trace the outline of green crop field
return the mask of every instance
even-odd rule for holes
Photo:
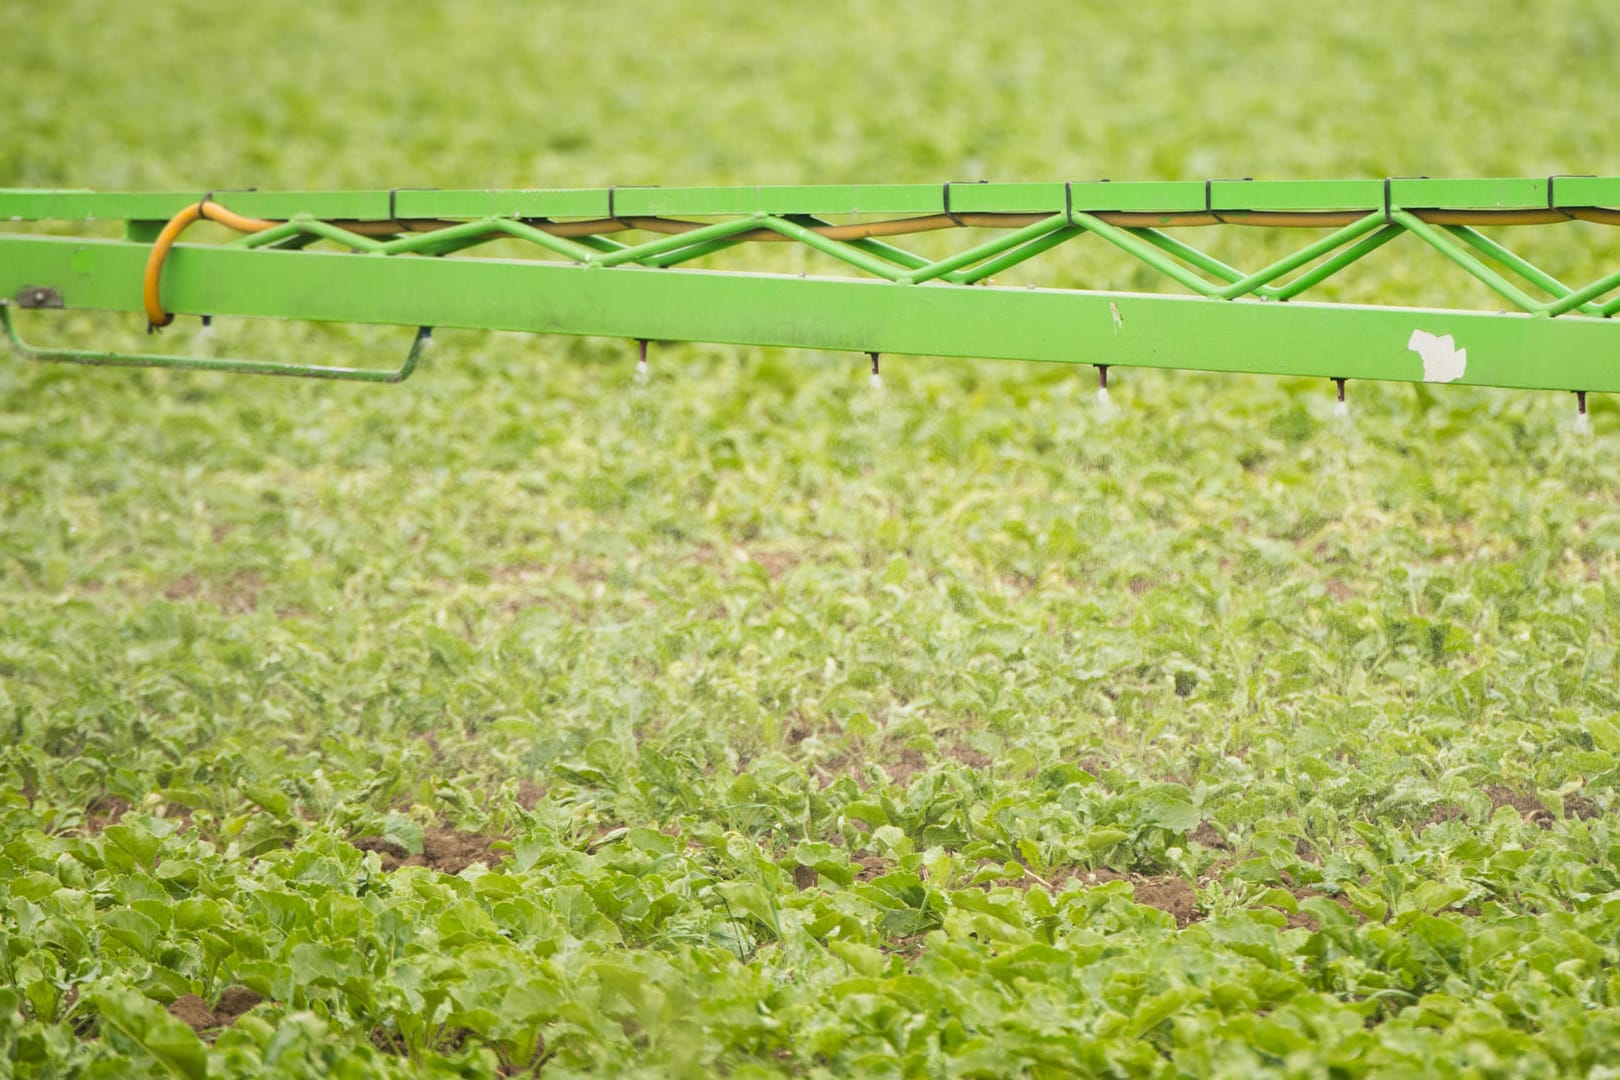
[[[1324,382],[1116,370],[1112,417],[1095,408],[1091,370],[892,356],[874,393],[861,356],[697,345],[657,348],[643,388],[631,342],[447,332],[412,381],[390,388],[36,365],[0,354],[0,1076],[1620,1077],[1620,411],[1597,396],[1583,436],[1569,395],[1353,384],[1347,423]],[[1612,116],[1620,18],[1601,0],[1440,4],[711,3],[131,4],[0,2],[0,186],[186,190],[1424,175],[1620,174]],[[359,364],[397,359],[409,332],[224,324],[220,345],[237,354]],[[1327,298],[1467,304],[1482,297],[1415,249],[1394,244]],[[1079,250],[1046,264],[1063,284],[1139,288],[1128,272]],[[134,321],[30,312],[35,335],[89,343]],[[1585,248],[1542,251],[1560,267],[1620,251],[1615,229]]]

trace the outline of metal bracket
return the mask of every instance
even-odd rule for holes
[[[49,308],[60,309],[65,306],[61,293],[54,287],[25,285],[18,292],[15,302],[18,307],[26,309],[42,309]]]
[[[398,370],[361,369],[248,360],[151,354],[103,352],[38,347],[23,340],[17,331],[8,305],[0,304],[0,326],[15,349],[29,360],[97,366],[147,367],[383,383],[401,383],[414,372],[423,350],[431,341],[432,327],[420,327],[404,362]],[[62,306],[59,296],[54,304],[17,304],[21,307]],[[54,290],[39,289],[34,291],[54,294]]]
[[[393,224],[399,233],[406,233],[410,231],[400,221],[397,210],[397,195],[401,190],[412,191],[435,191],[440,190],[435,188],[406,188],[394,187],[388,191],[388,221]]]

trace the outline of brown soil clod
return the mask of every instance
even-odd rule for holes
[[[1583,820],[1590,820],[1602,816],[1602,810],[1594,800],[1582,795],[1569,795],[1564,798],[1564,809],[1567,817]]]
[[[350,843],[360,851],[377,851],[381,857],[383,870],[391,872],[405,866],[424,866],[453,876],[476,862],[490,863],[496,861],[491,848],[496,838],[436,827],[425,830],[422,854],[411,855],[397,843],[375,836],[354,838]]]
[[[816,886],[819,881],[819,873],[814,867],[799,865],[793,869],[793,879],[795,887],[802,891]]]
[[[1447,823],[1465,817],[1465,811],[1460,807],[1451,803],[1443,802],[1436,805],[1424,820],[1423,825],[1427,826]]]
[[[245,1014],[263,1001],[262,996],[249,988],[238,986],[226,988],[222,993],[214,1009],[214,1016],[224,1024],[233,1024],[237,1018]]]
[[[407,850],[399,844],[381,837],[373,836],[353,838],[350,844],[361,852],[377,852],[381,856],[382,868],[386,871],[396,870],[410,856]]]
[[[475,862],[494,862],[490,847],[496,838],[446,829],[429,828],[424,836],[423,864],[446,874],[456,874]]]
[[[163,591],[164,598],[177,603],[199,600],[212,603],[227,614],[249,614],[257,609],[259,596],[265,586],[263,576],[254,571],[241,571],[220,582],[209,584],[193,574],[187,574],[169,584]]]
[[[517,798],[518,805],[525,810],[532,811],[546,796],[548,792],[547,786],[525,779],[519,783]]]
[[[1209,822],[1205,820],[1190,835],[1190,840],[1207,848],[1223,851],[1232,851],[1231,845],[1221,833]]]
[[[1314,933],[1320,928],[1316,919],[1306,913],[1295,911],[1286,914],[1286,929],[1293,929],[1304,928]]]
[[[178,998],[167,1007],[169,1013],[198,1033],[221,1025],[214,1013],[201,998],[194,994],[187,994]]]
[[[927,933],[918,933],[897,938],[887,944],[885,951],[892,955],[898,955],[908,961],[914,960],[922,954],[926,943]]]
[[[923,754],[917,749],[907,747],[901,749],[894,761],[885,763],[885,770],[897,786],[907,786],[916,775],[926,771],[928,764]]]
[[[215,599],[222,611],[228,614],[250,614],[257,610],[260,594],[266,585],[262,576],[255,571],[241,571],[233,575],[219,586]]]
[[[772,581],[778,580],[802,561],[800,556],[791,552],[765,551],[756,551],[751,553],[752,560],[763,568]]]
[[[124,815],[132,809],[132,805],[126,800],[116,795],[102,795],[91,801],[86,807],[85,822],[90,832],[98,833],[104,830],[107,826],[118,823]]]
[[[951,758],[975,770],[983,770],[993,766],[994,760],[987,754],[961,742],[957,742],[944,752]]]
[[[191,574],[187,574],[172,582],[164,588],[163,595],[165,599],[178,602],[190,599],[198,595],[201,591],[201,584],[198,578]]]
[[[1008,880],[1005,884],[1026,888],[1042,886],[1059,893],[1072,881],[1088,888],[1119,881],[1128,881],[1132,884],[1136,903],[1152,907],[1172,915],[1179,930],[1203,918],[1196,890],[1190,882],[1176,875],[1158,875],[1124,874],[1106,866],[1093,869],[1077,866],[1049,867],[1043,875],[1036,875],[1027,869],[1021,880]]]
[[[1507,806],[1515,810],[1526,823],[1535,824],[1545,829],[1550,827],[1554,818],[1538,798],[1528,793],[1518,792],[1501,785],[1495,785],[1485,789],[1485,794],[1491,801],[1494,810]]]
[[[864,854],[855,856],[853,861],[858,868],[854,879],[858,882],[866,882],[885,875],[891,868],[890,861],[876,854]]]
[[[1136,902],[1166,912],[1174,918],[1178,929],[1182,929],[1203,917],[1199,907],[1196,891],[1190,883],[1178,876],[1168,875],[1158,877],[1132,878]]]

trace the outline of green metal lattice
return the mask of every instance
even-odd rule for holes
[[[476,328],[843,350],[894,353],[1303,375],[1344,379],[1386,379],[1585,391],[1620,391],[1620,268],[1580,285],[1567,284],[1480,229],[1501,226],[1567,230],[1573,220],[1620,226],[1620,178],[1562,176],[1545,178],[1156,182],[448,191],[135,193],[0,191],[0,221],[123,221],[122,240],[0,232],[0,316],[16,347],[36,359],[98,364],[134,364],[392,382],[410,375],[428,332],[422,329],[402,369],[385,371],[270,362],[33,348],[18,338],[13,306],[140,311],[148,256],[166,221],[204,202],[259,220],[252,230],[224,243],[178,245],[158,266],[165,312]],[[1429,249],[1494,293],[1501,306],[1493,311],[1314,302],[1305,295],[1397,239]],[[994,277],[1080,240],[1107,245],[1180,294],[993,285]],[[1197,229],[1304,230],[1311,239],[1255,271],[1233,267],[1185,238]],[[852,277],[700,268],[742,244],[801,245]],[[897,238],[960,229],[989,235],[941,257],[898,246]],[[494,241],[520,241],[535,258],[482,258],[471,250]],[[1615,267],[1618,232],[1604,228],[1591,261]]]

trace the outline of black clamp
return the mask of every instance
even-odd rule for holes
[[[208,220],[205,210],[206,205],[211,202],[215,193],[215,189],[210,189],[202,196],[197,205],[197,211],[199,219]],[[201,315],[201,324],[204,329],[212,329],[212,315]],[[155,330],[149,323],[148,334],[152,334]]]
[[[1567,220],[1574,220],[1576,216],[1567,212],[1562,208],[1556,205],[1554,196],[1555,182],[1559,177],[1574,178],[1588,178],[1595,174],[1553,174],[1548,176],[1546,180],[1547,196],[1547,209],[1559,214]]]
[[[439,189],[433,188],[404,188],[397,187],[389,189],[388,204],[388,221],[393,224],[397,232],[410,232],[399,219],[397,213],[397,195],[400,190],[415,191],[434,191]]]
[[[1212,197],[1212,186],[1215,181],[1212,177],[1205,180],[1205,212],[1219,224],[1227,224],[1226,219],[1221,214],[1213,208]],[[1246,181],[1252,181],[1253,176],[1245,176],[1240,179]]]
[[[951,208],[951,188],[954,183],[974,183],[983,184],[989,182],[982,179],[975,181],[948,181],[943,184],[942,191],[943,214],[957,227],[964,227],[965,223],[961,219]]]
[[[628,224],[618,219],[615,203],[616,190],[620,187],[645,188],[655,188],[661,185],[610,185],[607,189],[608,202],[607,213],[607,219],[622,224]]]

